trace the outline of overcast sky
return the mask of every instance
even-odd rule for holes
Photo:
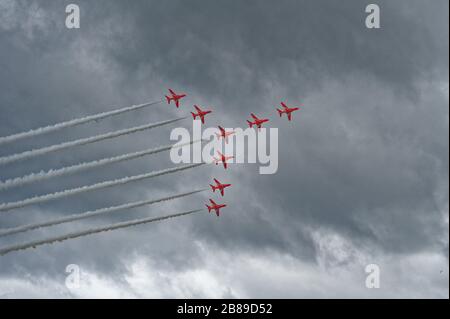
[[[257,165],[233,165],[226,171],[214,165],[14,210],[0,216],[0,229],[148,198],[156,198],[207,186],[213,177],[233,184],[223,200],[228,204],[220,218],[207,212],[48,245],[0,257],[0,298],[48,297],[57,298],[125,297],[130,298],[196,298],[200,297],[265,298],[376,298],[449,298],[448,255],[449,168],[448,1],[376,1],[381,10],[381,29],[366,29],[364,0],[278,1],[195,0],[189,1],[74,1],[81,9],[81,29],[65,28],[65,2],[0,0],[0,137],[58,122],[142,102],[160,100],[169,87],[188,93],[180,109],[164,104],[46,135],[0,146],[0,156],[187,114],[195,103],[215,110],[208,119],[207,126],[244,127],[250,111],[272,119],[268,126],[279,128],[279,169],[275,175],[259,175]],[[0,167],[0,180],[167,144],[172,127],[181,126],[191,129],[191,120],[169,126],[46,155]],[[167,152],[91,171],[0,192],[1,203],[173,166]],[[1,238],[0,247],[110,223],[204,207],[209,192],[174,201]],[[281,100],[304,105],[291,122],[279,118],[274,110]],[[366,289],[365,266],[376,263],[380,268],[380,289]],[[82,274],[81,287],[70,290],[65,284],[68,264],[78,264]]]

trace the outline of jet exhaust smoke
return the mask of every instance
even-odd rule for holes
[[[83,124],[89,122],[102,119],[109,117],[136,110],[153,105],[161,103],[161,101],[157,101],[122,108],[102,113],[100,113],[84,117],[63,122],[35,129],[28,131],[15,134],[3,137],[0,137],[0,145],[7,143],[14,142],[21,139],[25,138],[32,137],[48,133],[66,128],[75,126]]]
[[[200,189],[202,190],[197,190],[157,199],[132,202],[116,206],[102,208],[92,211],[88,211],[84,213],[78,214],[74,214],[59,218],[38,223],[19,226],[17,227],[0,230],[0,237],[24,232],[40,228],[53,226],[61,224],[80,220],[101,215],[112,213],[117,211],[145,206],[167,201],[173,200],[206,191],[208,189]]]
[[[153,222],[160,221],[167,219],[174,218],[196,213],[204,210],[202,209],[198,209],[170,215],[153,218],[146,218],[138,219],[122,222],[100,227],[92,228],[87,230],[69,233],[64,235],[52,237],[43,240],[31,241],[27,243],[15,245],[8,246],[0,249],[0,255],[4,255],[11,252],[15,251],[24,250],[30,248],[53,243],[81,237],[93,234],[129,227]]]
[[[185,117],[178,118],[155,123],[151,123],[126,129],[111,132],[103,134],[81,139],[76,140],[41,148],[27,151],[20,153],[7,156],[3,157],[0,157],[0,165],[2,165],[22,160],[36,156],[45,154],[76,146],[88,144],[129,134],[158,127],[172,123],[187,118]]]
[[[0,181],[0,191],[15,187],[21,186],[32,183],[52,178],[80,172],[86,170],[101,167],[106,165],[130,160],[157,153],[191,144],[202,141],[200,140],[177,145],[173,144],[159,147],[112,157],[89,162],[86,162],[70,166],[57,169],[52,169],[46,172],[43,171],[39,173],[32,173],[25,176],[11,179],[4,181]]]
[[[197,167],[207,163],[197,163],[195,164],[189,164],[171,168],[138,175],[123,178],[119,179],[106,181],[95,184],[61,191],[49,194],[34,197],[15,202],[0,204],[0,212],[3,212],[39,203],[41,203],[66,197],[81,193],[92,191],[124,184],[132,182],[168,174]]]

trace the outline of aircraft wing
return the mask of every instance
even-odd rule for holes
[[[287,116],[289,121],[291,121],[291,119],[292,113],[288,113]]]

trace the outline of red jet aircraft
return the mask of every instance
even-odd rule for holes
[[[258,127],[258,129],[261,129],[262,124],[266,122],[269,122],[269,119],[259,119],[255,114],[251,113],[251,115],[254,120],[254,122],[247,120],[247,122],[249,125],[251,129],[253,126],[254,125]]]
[[[197,113],[191,112],[192,115],[194,119],[195,120],[198,115],[201,119],[201,121],[204,125],[204,119],[205,115],[206,115],[212,112],[213,111],[209,110],[204,111],[200,109],[197,105],[194,105],[194,107],[197,111]]]
[[[232,131],[226,132],[225,129],[220,126],[218,126],[218,127],[220,131],[220,133],[216,133],[216,135],[218,139],[223,138],[224,138],[226,143],[228,143],[228,136],[229,136],[235,133],[236,132]]]
[[[218,152],[220,158],[218,158],[218,159],[214,157],[214,162],[217,166],[218,164],[218,163],[222,162],[225,169],[227,169],[227,165],[228,165],[226,161],[230,159],[234,158],[234,156],[226,156],[221,153],[222,152],[217,151],[217,154]]]
[[[185,97],[187,95],[185,94],[177,94],[171,89],[169,89],[169,91],[171,95],[170,97],[166,95],[165,96],[167,100],[167,102],[169,105],[172,100],[174,101],[177,108],[179,107],[179,100]]]
[[[207,209],[208,207],[208,211],[210,214],[211,210],[215,210],[216,215],[219,217],[220,213],[220,209],[225,207],[228,205],[224,204],[219,204],[215,203],[212,199],[209,199],[211,206],[210,206],[206,204]]]
[[[224,196],[224,189],[228,187],[232,186],[232,184],[221,184],[218,180],[214,178],[214,183],[215,181],[216,185],[212,185],[210,184],[211,187],[213,192],[215,192],[215,190],[219,190],[222,196]]]
[[[281,107],[282,105],[283,109],[277,109],[278,113],[281,118],[283,113],[287,114],[288,120],[291,121],[291,117],[292,115],[291,113],[300,109],[299,107],[294,107],[290,108],[283,102],[281,102]]]

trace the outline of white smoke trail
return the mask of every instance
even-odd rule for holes
[[[150,102],[138,105],[135,105],[118,109],[111,111],[96,114],[81,118],[71,120],[52,125],[47,126],[3,137],[0,137],[0,145],[7,143],[14,142],[21,139],[40,135],[48,133],[62,129],[79,125],[89,122],[98,120],[128,112],[136,110],[156,104],[161,103],[161,101],[154,102]]]
[[[80,220],[101,215],[112,213],[117,211],[122,210],[140,207],[162,202],[176,199],[188,196],[208,190],[209,189],[200,189],[202,190],[197,190],[166,197],[157,199],[140,201],[128,203],[116,206],[103,208],[92,211],[85,212],[80,214],[74,214],[55,219],[33,224],[24,225],[12,228],[5,229],[0,231],[0,237],[15,234],[32,230],[45,227],[53,226],[61,224]]]
[[[46,239],[28,242],[23,244],[13,245],[6,247],[0,249],[0,255],[4,255],[11,252],[15,251],[24,250],[30,248],[34,248],[41,245],[64,241],[70,239],[77,238],[93,234],[98,233],[139,225],[163,220],[187,215],[203,211],[203,209],[198,209],[181,213],[169,215],[153,218],[145,218],[122,222],[100,227],[98,227],[82,231],[69,233],[64,235],[52,237]]]
[[[0,204],[0,212],[3,212],[31,205],[41,203],[66,197],[85,192],[106,188],[126,184],[132,182],[168,174],[200,166],[207,163],[196,163],[194,164],[189,164],[153,172],[114,180],[106,181],[95,184],[61,191],[49,194],[34,197],[15,202]]]
[[[32,157],[49,153],[76,146],[88,144],[129,134],[158,127],[161,126],[185,119],[186,117],[178,118],[155,123],[146,124],[144,125],[107,133],[95,136],[67,142],[24,152],[3,157],[0,157],[0,165],[14,162]]]
[[[124,161],[130,160],[149,155],[169,150],[173,147],[180,147],[202,141],[200,140],[179,144],[173,144],[131,153],[89,162],[86,162],[58,169],[52,169],[46,172],[42,171],[39,173],[32,173],[25,176],[11,179],[4,181],[0,181],[0,191],[15,187],[24,185],[52,178],[80,172],[86,170]]]

